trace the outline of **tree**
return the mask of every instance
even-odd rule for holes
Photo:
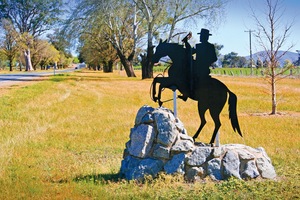
[[[77,2],[77,7],[72,12],[71,16],[66,24],[65,29],[66,32],[71,35],[71,38],[79,38],[83,34],[92,34],[97,28],[98,37],[105,38],[104,45],[108,42],[110,42],[116,52],[125,70],[128,77],[136,77],[133,68],[133,59],[135,55],[137,40],[142,36],[138,34],[138,22],[136,19],[136,11],[134,5],[129,0],[113,0],[109,1],[103,0],[82,0]],[[82,28],[78,31],[79,24]]]
[[[22,46],[24,56],[26,63],[26,71],[33,70],[31,60],[31,50],[34,40],[52,28],[59,21],[58,17],[62,11],[62,0],[26,0],[28,1],[20,0],[0,0],[0,19],[5,19],[10,20],[14,28],[19,34],[17,38],[18,43],[22,43],[21,48]]]
[[[154,36],[158,35],[157,31],[161,30],[167,32],[168,32],[167,39],[168,42],[172,40],[175,37],[187,32],[181,32],[176,31],[176,27],[179,22],[191,21],[195,21],[199,19],[206,20],[212,23],[215,22],[221,11],[226,2],[227,1],[213,0],[188,0],[184,1],[176,0],[144,0],[140,1],[134,0],[134,1],[141,12],[143,17],[146,19],[147,33],[147,51],[145,54],[141,55],[142,59],[141,63],[142,65],[142,78],[153,78],[153,63],[151,63],[152,58],[153,54],[153,42]]]
[[[35,46],[33,53],[32,60],[33,68],[36,70],[39,65],[42,70],[46,69],[46,66],[51,64],[56,63],[60,60],[60,53],[53,45],[49,44],[49,42],[45,40],[37,40],[36,39],[34,47]]]
[[[147,42],[147,50],[145,54],[141,54],[142,74],[142,78],[153,78],[153,63],[151,63],[153,52],[154,47],[153,42],[154,37],[158,35],[158,31],[168,32],[167,40],[170,41],[175,37],[187,32],[176,31],[176,27],[179,22],[183,22],[189,20],[194,21],[194,23],[196,19],[211,19],[211,21],[215,21],[216,18],[225,1],[215,0],[188,0],[184,1],[174,0],[144,0],[140,1],[134,0],[139,10],[141,11],[142,15],[145,19],[146,28]]]
[[[211,25],[215,23],[218,19],[218,17],[222,16],[223,12],[224,5],[226,4],[226,1],[214,0],[184,0],[186,1],[178,0],[168,0],[166,4],[167,6],[167,13],[168,20],[166,24],[169,30],[168,38],[167,41],[169,42],[176,36],[182,34],[182,32],[176,32],[176,25],[181,22],[188,22],[188,23],[192,22],[196,23],[199,20],[204,20]]]
[[[147,51],[145,54],[141,54],[142,62],[141,60],[142,68],[142,79],[149,78],[153,78],[153,63],[151,62],[154,51],[152,50],[154,49],[153,40],[155,34],[161,24],[160,22],[162,21],[163,17],[163,12],[165,9],[166,1],[162,0],[144,0],[140,1],[134,1],[136,5],[141,12],[146,21],[147,39]]]
[[[223,67],[235,67],[236,64],[238,59],[238,53],[232,52],[231,53],[225,54],[223,58],[222,63]]]
[[[239,56],[238,55],[237,66],[239,68],[243,68],[247,63],[247,59],[245,57]]]
[[[222,60],[222,63],[223,67],[231,67],[229,68],[237,67],[241,68],[245,66],[247,62],[246,58],[239,56],[238,57],[238,53],[232,52],[231,53],[225,54]]]
[[[83,34],[80,38],[82,44],[83,44],[79,49],[80,56],[84,59],[85,63],[93,67],[94,70],[98,70],[96,69],[101,66],[99,65],[102,64],[103,66],[103,71],[106,72],[113,72],[113,65],[117,59],[118,58],[116,50],[113,47],[110,42],[106,41],[104,37],[99,36],[98,30],[96,28],[93,32],[87,34]]]
[[[69,48],[71,46],[70,43],[64,35],[60,34],[61,33],[61,29],[57,28],[58,29],[54,29],[53,33],[46,34],[49,41],[59,52],[63,53],[65,57],[69,58],[73,57]]]
[[[6,55],[5,57],[4,53],[2,49],[0,49],[0,70],[4,69],[5,65],[4,61],[6,60]]]
[[[10,71],[13,71],[13,68],[14,62],[18,52],[18,48],[17,43],[15,39],[15,32],[13,28],[11,23],[7,20],[3,19],[2,21],[4,32],[3,45],[0,45],[0,49],[2,52],[2,53],[6,58],[8,60],[9,68]]]
[[[215,46],[216,54],[218,58],[222,55],[221,54],[220,52],[223,47],[224,49],[224,45],[220,45],[216,43],[213,45]]]
[[[271,114],[277,114],[277,103],[276,94],[277,96],[276,84],[279,80],[285,77],[284,74],[285,71],[289,70],[289,68],[284,68],[284,70],[276,70],[279,62],[279,59],[287,53],[294,45],[291,45],[282,53],[279,51],[287,41],[290,32],[292,27],[293,23],[287,23],[283,24],[282,17],[286,11],[284,11],[281,4],[282,2],[278,0],[266,0],[266,11],[262,14],[264,14],[265,18],[259,18],[252,8],[252,15],[257,25],[257,32],[255,32],[255,36],[257,39],[259,45],[263,48],[266,53],[266,61],[268,64],[266,70],[266,78],[271,87],[271,97],[272,105]]]

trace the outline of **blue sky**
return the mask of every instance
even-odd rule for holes
[[[224,45],[224,47],[221,51],[221,54],[226,54],[232,52],[232,51],[237,53],[241,56],[245,56],[249,55],[249,33],[243,32],[250,29],[256,31],[257,27],[253,18],[249,6],[250,4],[254,9],[256,14],[261,19],[265,19],[260,17],[266,7],[266,0],[231,0],[228,4],[225,11],[226,15],[223,20],[223,22],[216,28],[211,28],[206,26],[206,28],[210,29],[213,35],[209,39],[210,42]],[[283,0],[281,6],[285,11],[281,19],[282,24],[284,25],[294,20],[291,33],[286,43],[285,49],[293,43],[295,46],[291,50],[292,52],[296,52],[296,50],[300,50],[300,14],[299,16],[300,8],[300,0]],[[262,50],[262,48],[258,46],[256,40],[254,36],[252,36],[252,53],[254,53]],[[199,36],[196,34],[204,25],[199,24],[197,28],[198,30],[192,30],[193,36],[199,43]]]

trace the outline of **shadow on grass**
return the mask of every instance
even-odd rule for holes
[[[121,177],[119,173],[115,174],[94,174],[82,176],[79,176],[73,179],[74,182],[94,183],[95,184],[106,184],[110,182],[119,182],[121,179]]]

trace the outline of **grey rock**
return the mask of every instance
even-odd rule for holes
[[[176,153],[181,152],[188,152],[193,151],[194,147],[194,143],[189,140],[179,140],[172,146],[171,151]]]
[[[153,159],[149,158],[145,159],[141,159],[135,158],[131,156],[128,156],[122,161],[120,173],[122,176],[128,180],[143,180],[145,176],[150,175],[154,178],[158,173],[158,172],[162,171],[163,167],[163,162],[160,160]]]
[[[211,154],[211,148],[209,147],[197,147],[192,153],[190,157],[187,160],[187,164],[191,166],[200,166],[204,163],[205,163],[208,158]]]
[[[254,160],[251,160],[244,162],[242,160],[241,165],[240,171],[241,175],[241,178],[245,179],[249,180],[247,179],[252,179],[256,178],[260,175],[256,166],[256,164]]]
[[[221,180],[223,179],[221,171],[221,159],[219,158],[214,158],[210,160],[209,160],[207,164],[207,174],[214,180]]]
[[[264,148],[263,147],[259,147],[255,149],[262,153],[263,157],[266,158],[271,164],[271,160],[268,156]]]
[[[155,138],[155,134],[154,130],[152,126],[148,125],[141,124],[141,125],[131,129],[130,140],[130,142],[126,144],[129,154],[140,158],[146,158],[149,153],[153,144],[154,138]]]
[[[142,123],[150,123],[154,121],[154,120],[151,113],[154,111],[154,108],[151,107],[147,105],[142,106],[138,111],[135,119],[135,126],[136,126]]]
[[[264,157],[260,157],[262,158],[257,158],[256,162],[258,170],[263,178],[270,179],[274,179],[276,177],[276,173],[274,168],[270,161],[268,161],[270,160]]]
[[[176,117],[176,121],[175,125],[177,129],[179,132],[179,133],[183,134],[187,136],[187,131],[184,127],[183,123],[177,118]]]
[[[205,170],[201,167],[192,167],[188,169],[185,175],[185,179],[190,182],[194,182],[200,179],[200,178],[204,178],[205,174]]]
[[[185,134],[180,133],[179,135],[179,139],[182,140],[188,140],[192,142],[194,145],[194,141],[192,137]]]
[[[236,149],[236,153],[237,152],[240,159],[243,160],[251,160],[255,159],[255,156],[251,153],[248,151],[244,149]]]
[[[185,167],[184,162],[186,157],[185,153],[179,153],[181,154],[174,155],[172,159],[167,162],[164,167],[164,171],[168,174],[172,174],[176,173],[185,174],[184,167]]]
[[[214,158],[218,158],[223,157],[226,152],[225,148],[221,146],[219,147],[214,147],[213,150],[213,156]]]
[[[224,157],[222,161],[223,161],[223,167],[224,165],[223,174],[225,179],[229,179],[228,178],[233,176],[237,178],[241,179],[239,172],[240,161],[238,155],[232,150],[228,150]]]
[[[157,144],[154,146],[153,157],[160,159],[169,159],[170,157],[170,147],[165,147],[160,144]]]
[[[171,112],[165,112],[163,109],[162,111],[156,110],[157,111],[153,112],[158,134],[157,137],[157,142],[165,146],[170,146],[174,143],[176,138],[179,133],[175,125],[175,119]]]
[[[124,158],[121,163],[120,175],[129,180],[135,179],[134,174],[137,167],[140,164],[141,160],[142,159],[135,158],[131,156],[128,156]]]
[[[143,180],[146,175],[150,175],[154,177],[161,171],[170,174],[174,174],[178,173],[184,175],[187,180],[194,181],[210,176],[214,180],[223,180],[231,177],[242,178],[247,180],[259,177],[269,179],[273,179],[277,176],[275,170],[264,148],[260,147],[256,149],[242,144],[226,144],[219,147],[212,147],[208,144],[199,142],[195,143],[187,133],[182,122],[177,118],[175,118],[173,112],[168,109],[162,107],[154,109],[148,106],[143,106],[138,112],[135,120],[135,124],[130,133],[130,139],[125,145],[126,147],[123,153],[123,159],[121,164],[120,173],[123,177],[129,180],[135,179],[138,180]]]
[[[155,177],[159,172],[163,170],[163,165],[164,165],[163,161],[157,159],[153,159],[149,158],[147,159],[143,159],[140,163],[138,167],[138,171],[135,171],[135,172],[134,176],[139,178],[134,178],[139,180],[143,179],[145,175],[152,175],[150,176]]]

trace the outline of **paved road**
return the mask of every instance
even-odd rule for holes
[[[6,74],[0,74],[0,87],[6,85],[15,84],[16,82],[31,81],[35,80],[41,77],[49,76],[54,75],[54,71],[52,70],[48,70],[50,71],[42,72],[28,72],[24,73]],[[55,70],[55,74],[60,74],[65,73],[72,72],[76,69],[74,68],[67,68],[69,69],[59,70]]]

